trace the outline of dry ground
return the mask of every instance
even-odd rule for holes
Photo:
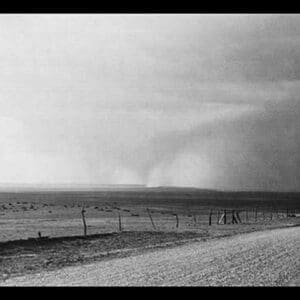
[[[300,224],[300,218],[290,218],[281,220],[275,220],[271,223],[265,224],[261,223],[252,225],[222,225],[206,226],[202,230],[181,232],[171,232],[153,231],[145,232],[141,231],[91,235],[86,237],[81,236],[63,237],[47,239],[34,239],[5,242],[0,243],[0,282],[11,277],[32,273],[38,273],[47,270],[53,270],[60,269],[67,266],[80,265],[98,261],[110,260],[117,257],[123,257],[156,250],[159,248],[170,248],[195,241],[206,241],[212,239],[216,239],[228,236],[233,236],[242,233],[278,228]]]
[[[249,232],[281,227],[291,224],[299,224],[299,217],[287,217],[287,208],[290,213],[299,212],[300,198],[298,193],[225,193],[210,191],[205,192],[192,189],[139,189],[141,190],[82,192],[34,192],[0,193],[0,278],[5,279],[13,276],[49,270],[59,269],[65,266],[83,264],[98,261],[109,260],[116,257],[122,257],[155,249],[159,247],[172,247],[197,239],[209,239]],[[217,214],[225,209],[229,212],[233,209],[240,211],[242,224],[236,224],[216,225]],[[81,216],[81,210],[84,203],[89,238],[81,238],[83,232]],[[149,207],[155,226],[155,231],[147,213]],[[118,233],[119,228],[118,219],[120,213],[123,233]],[[50,239],[32,239],[38,237],[38,232]],[[212,226],[208,225],[210,211],[212,211]],[[177,228],[175,213],[179,218],[179,224]],[[227,221],[232,221],[229,213]],[[257,208],[257,219],[254,215]]]
[[[187,286],[247,286],[275,286],[288,285],[300,275],[300,259],[299,226],[294,228],[276,229],[233,236],[205,242],[195,242],[169,249],[165,249],[147,253],[74,267],[65,268],[55,271],[23,276],[10,279],[2,284],[6,285],[28,285],[32,286],[39,285],[59,285],[128,286]]]
[[[217,212],[225,209],[229,211],[233,209],[240,210],[243,223],[255,226],[256,223],[268,223],[280,218],[285,218],[287,208],[291,211],[300,210],[300,194],[294,193],[231,193],[209,192],[198,191],[194,189],[142,189],[138,190],[90,192],[52,192],[0,193],[0,241],[5,241],[37,237],[39,232],[44,236],[52,237],[81,235],[83,231],[81,215],[82,206],[84,203],[88,228],[88,234],[94,234],[114,232],[119,231],[118,214],[121,214],[122,228],[128,231],[152,231],[153,227],[146,210],[149,207],[157,230],[166,232],[181,231],[196,231],[203,230],[209,222],[209,211],[213,210],[212,221],[214,225],[217,220]],[[179,218],[179,226],[177,229],[175,213]],[[259,210],[256,221],[254,209]]]

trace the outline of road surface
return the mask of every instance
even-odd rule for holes
[[[91,286],[206,286],[274,286],[289,285],[300,277],[300,227],[292,227],[290,228],[278,229],[239,235],[205,242],[195,242],[174,248],[164,249],[129,257],[113,259],[109,261],[98,262],[86,265],[64,268],[60,270],[13,278],[1,283],[2,285],[25,286],[47,285],[54,286],[60,285]]]

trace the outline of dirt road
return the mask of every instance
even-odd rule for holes
[[[300,276],[300,227],[293,227],[246,234],[204,242],[196,242],[170,249],[165,249],[139,255],[86,265],[66,268],[56,271],[13,278],[1,283],[1,285],[33,285],[65,285],[128,286],[173,286],[218,286],[259,285],[273,286],[288,285]]]

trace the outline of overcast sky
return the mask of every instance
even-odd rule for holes
[[[52,183],[132,184],[188,186],[232,190],[300,190],[300,15],[294,15],[120,15],[23,15],[0,15],[0,183]]]

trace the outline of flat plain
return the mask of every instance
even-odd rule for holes
[[[161,248],[172,248],[195,241],[206,241],[251,232],[299,225],[299,193],[226,192],[222,192],[184,188],[128,188],[126,189],[108,189],[93,191],[46,191],[2,192],[0,196],[0,268],[1,280],[26,274],[59,269],[68,266],[73,266],[131,256],[140,253],[151,252]],[[232,210],[238,211],[242,223],[232,224]],[[84,208],[87,227],[87,237],[83,236],[82,208]],[[226,224],[216,224],[226,209]]]

